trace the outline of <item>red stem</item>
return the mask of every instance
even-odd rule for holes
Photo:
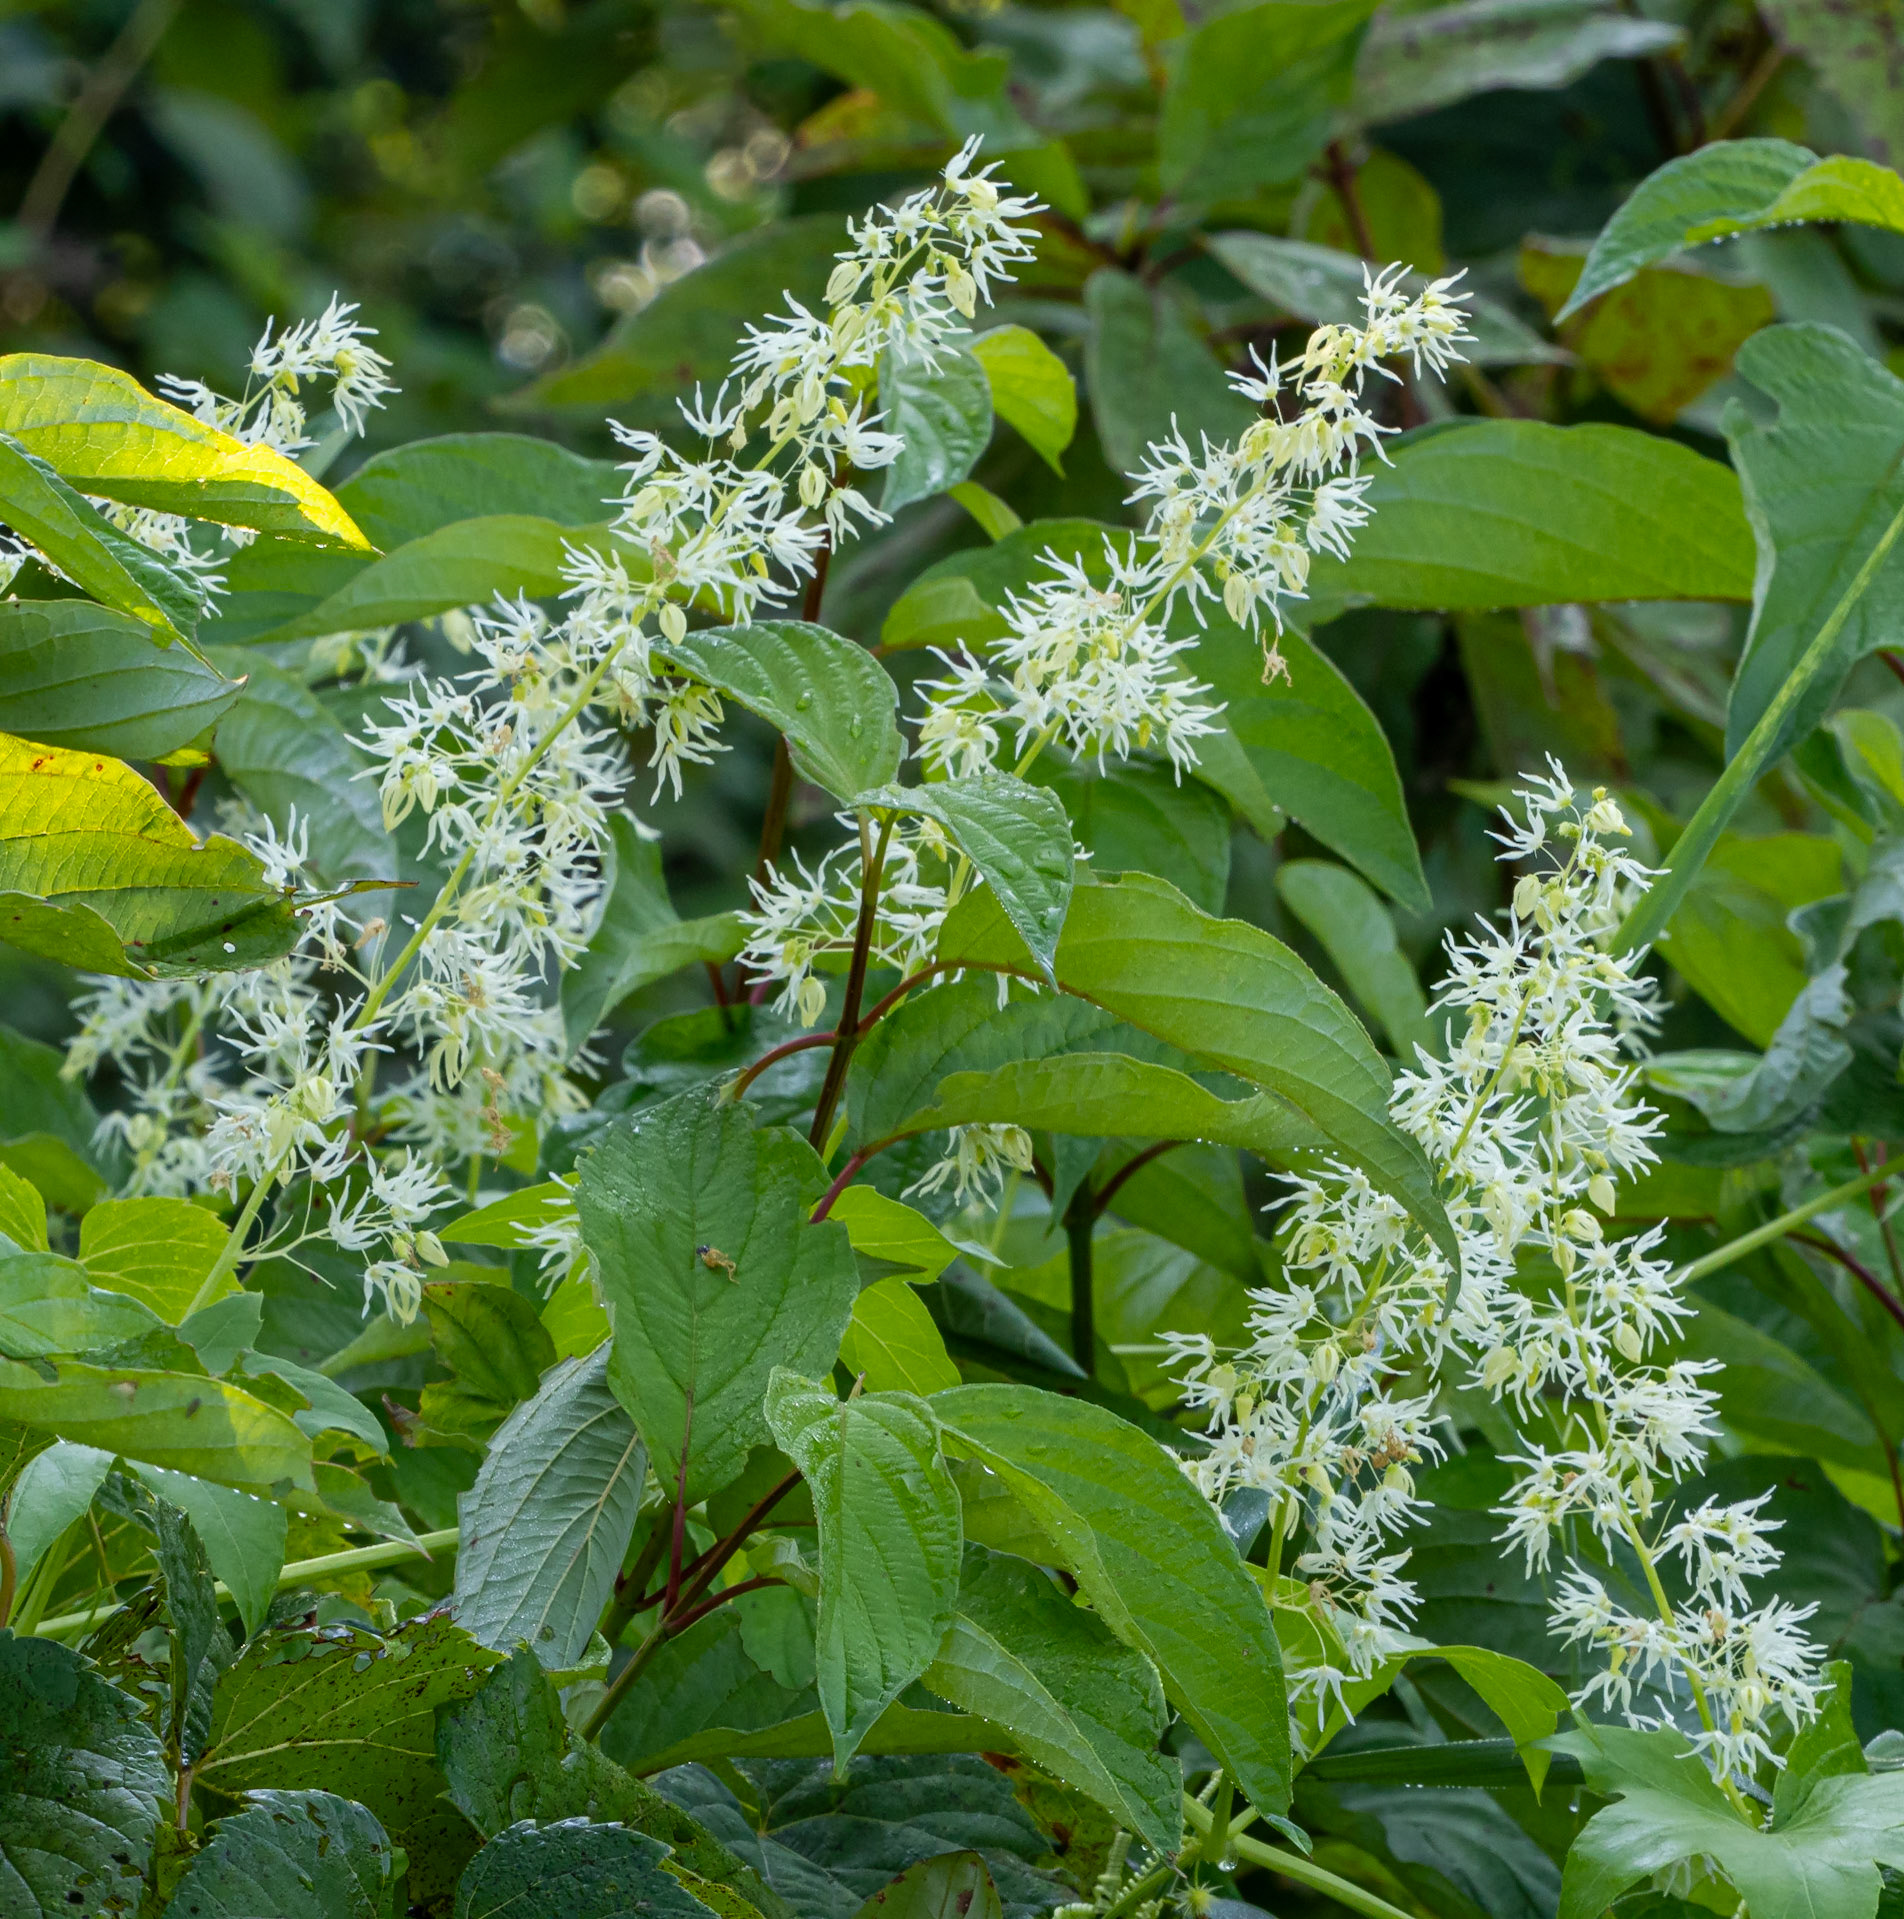
[[[1097,1194],[1094,1215],[1101,1215],[1113,1196],[1132,1175],[1167,1152],[1186,1142],[1175,1140],[1157,1141],[1136,1154],[1117,1171]]]
[[[818,1223],[828,1217],[832,1206],[854,1177],[873,1156],[886,1147],[895,1143],[898,1136],[892,1136],[861,1149],[850,1158],[822,1196],[810,1217],[810,1223]]]
[[[758,1576],[724,1589],[710,1598],[670,1621],[669,1637],[677,1635],[723,1604],[746,1592],[784,1584],[784,1580],[776,1576]]]
[[[1794,1242],[1823,1253],[1840,1264],[1863,1285],[1900,1327],[1904,1329],[1904,1306],[1879,1279],[1850,1254],[1822,1237],[1795,1232],[1788,1235]]]

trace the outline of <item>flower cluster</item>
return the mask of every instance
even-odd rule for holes
[[[1550,862],[1518,881],[1506,922],[1452,943],[1436,1010],[1448,1017],[1446,1059],[1425,1053],[1396,1081],[1391,1112],[1431,1160],[1460,1250],[1460,1290],[1452,1304],[1446,1263],[1402,1211],[1353,1173],[1299,1183],[1285,1269],[1320,1272],[1339,1305],[1326,1324],[1316,1290],[1289,1282],[1259,1294],[1253,1348],[1229,1358],[1186,1338],[1187,1397],[1212,1413],[1212,1448],[1189,1468],[1214,1498],[1243,1483],[1303,1502],[1314,1545],[1296,1569],[1320,1575],[1310,1592],[1365,1660],[1407,1605],[1402,1560],[1339,1552],[1341,1473],[1358,1417],[1394,1427],[1395,1440],[1427,1454],[1428,1395],[1389,1410],[1384,1382],[1412,1367],[1443,1373],[1457,1361],[1522,1424],[1519,1477],[1497,1513],[1532,1570],[1590,1531],[1600,1549],[1600,1572],[1571,1550],[1554,1611],[1554,1631],[1605,1659],[1577,1696],[1650,1726],[1697,1714],[1692,1735],[1721,1779],[1745,1777],[1768,1756],[1778,1720],[1797,1726],[1815,1710],[1820,1653],[1798,1630],[1806,1612],[1780,1602],[1753,1607],[1745,1583],[1778,1564],[1759,1501],[1674,1514],[1670,1488],[1702,1464],[1714,1427],[1713,1362],[1651,1359],[1691,1311],[1652,1231],[1616,1237],[1606,1231],[1621,1180],[1652,1161],[1657,1118],[1640,1100],[1620,1042],[1654,1023],[1654,986],[1610,947],[1615,928],[1652,875],[1625,850],[1630,831],[1615,801],[1599,790],[1581,807],[1559,765],[1521,792],[1525,820],[1500,835],[1507,859]],[[1409,1521],[1411,1489],[1401,1480],[1350,1507],[1357,1543]],[[1601,1570],[1635,1561],[1654,1609],[1634,1611],[1612,1595]],[[1689,1593],[1672,1601],[1661,1576],[1677,1554]]]
[[[1166,753],[1179,774],[1197,764],[1197,741],[1214,729],[1217,711],[1180,659],[1195,639],[1170,636],[1169,615],[1181,600],[1200,621],[1205,604],[1219,599],[1232,620],[1256,632],[1266,612],[1279,628],[1283,601],[1303,595],[1313,554],[1347,555],[1349,536],[1368,516],[1358,459],[1384,432],[1362,405],[1369,373],[1395,378],[1386,362],[1406,358],[1417,371],[1439,372],[1459,356],[1465,317],[1449,280],[1436,281],[1411,300],[1400,290],[1401,267],[1367,277],[1364,327],[1320,327],[1287,373],[1274,362],[1231,378],[1234,389],[1266,412],[1233,442],[1191,450],[1178,431],[1150,447],[1129,503],[1148,507],[1145,531],[1128,543],[1108,539],[1098,564],[1046,555],[1046,576],[1007,602],[1008,635],[988,649],[940,655],[947,673],[923,685],[930,703],[920,725],[920,755],[933,770],[957,777],[993,768],[1006,740],[1021,766],[1053,740],[1081,758],[1154,747]],[[1265,650],[1266,672],[1283,668],[1272,639]]]

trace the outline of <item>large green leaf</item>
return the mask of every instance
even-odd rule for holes
[[[459,520],[423,534],[374,561],[313,607],[255,637],[277,641],[371,630],[517,595],[538,599],[559,595],[566,587],[563,570],[569,547],[605,543],[603,529],[567,526],[542,516],[516,513]],[[633,562],[641,557],[631,548],[625,557]]]
[[[1738,355],[1738,373],[1777,404],[1776,421],[1758,422],[1736,401],[1728,408],[1725,426],[1761,555],[1752,623],[1726,715],[1728,752],[1736,753],[1775,695],[1789,685],[1807,648],[1904,505],[1904,467],[1898,455],[1904,436],[1904,384],[1832,327],[1782,324],[1756,335]],[[1816,664],[1766,750],[1768,765],[1823,717],[1853,663],[1894,638],[1904,603],[1904,552],[1892,551],[1851,610],[1826,658]]]
[[[84,1657],[59,1643],[0,1631],[0,1902],[11,1919],[115,1919],[139,1904],[146,1866],[171,1783],[158,1738],[144,1721],[139,1701],[108,1684]]]
[[[331,883],[398,876],[397,853],[383,820],[376,782],[362,777],[370,762],[356,750],[341,724],[302,683],[265,661],[233,648],[217,648],[214,657],[224,672],[247,675],[240,698],[218,726],[214,747],[219,766],[241,793],[286,832],[293,815],[308,834],[311,864],[321,878]]]
[[[241,689],[185,648],[157,649],[148,623],[82,599],[0,603],[0,730],[42,744],[147,761],[160,760],[207,732],[238,698]]]
[[[387,553],[456,522],[502,515],[539,517],[567,527],[593,526],[609,518],[623,487],[623,474],[613,461],[586,459],[549,440],[511,433],[457,433],[412,442],[374,455],[337,489],[336,497],[375,544]]]
[[[976,1459],[1005,1481],[1054,1541],[1083,1592],[1112,1631],[1153,1660],[1173,1701],[1251,1802],[1267,1811],[1286,1811],[1291,1793],[1287,1702],[1270,1612],[1218,1518],[1159,1444],[1104,1409],[1084,1401],[1014,1385],[970,1385],[933,1397],[949,1449]]]
[[[213,1212],[186,1199],[147,1196],[101,1202],[88,1210],[80,1222],[79,1257],[99,1285],[142,1301],[167,1323],[176,1325],[193,1305],[200,1287],[225,1249],[229,1231]],[[239,1284],[234,1277],[222,1291],[236,1291]]]
[[[83,1353],[140,1338],[158,1324],[151,1310],[138,1301],[91,1287],[85,1266],[51,1253],[20,1253],[0,1258],[0,1356],[22,1360]]]
[[[256,965],[288,951],[299,934],[287,896],[267,884],[257,856],[221,835],[200,843],[149,783],[117,759],[44,747],[0,734],[0,938],[29,952],[87,970],[138,978],[184,976]]]
[[[746,326],[792,298],[810,310],[822,307],[825,286],[846,235],[843,221],[834,214],[815,214],[758,227],[733,241],[704,264],[661,289],[651,302],[619,323],[593,352],[546,376],[504,403],[505,412],[578,409],[598,421],[602,408],[615,408],[632,424],[653,427],[679,424],[675,400],[690,396],[697,382],[719,383]]]
[[[1684,36],[1675,25],[1623,14],[1599,0],[1461,0],[1425,13],[1379,14],[1361,45],[1347,118],[1359,126],[1409,119],[1485,91],[1564,87],[1604,59],[1637,59],[1676,46]]]
[[[1064,805],[1056,794],[1006,773],[992,772],[910,788],[888,787],[860,796],[860,804],[920,814],[942,826],[980,874],[1048,979],[1073,884],[1075,849]]]
[[[131,1468],[159,1498],[186,1516],[203,1547],[208,1567],[229,1592],[248,1634],[257,1631],[266,1615],[284,1563],[289,1513],[280,1502],[179,1472],[134,1461]]]
[[[202,596],[196,584],[117,528],[48,465],[0,431],[0,516],[88,595],[143,622],[162,646],[192,634],[202,610]]]
[[[1904,180],[1886,167],[1843,154],[1820,160],[1808,149],[1776,138],[1716,142],[1665,164],[1638,186],[1597,237],[1572,295],[1558,317],[1563,320],[1602,293],[1677,250],[1740,233],[1807,222],[1847,222],[1904,232]]]
[[[889,1885],[871,1895],[860,1909],[860,1919],[1002,1919],[1003,1907],[983,1857],[975,1851],[945,1853],[910,1866]]]
[[[526,1648],[492,1671],[478,1693],[442,1708],[437,1720],[436,1753],[450,1800],[485,1838],[492,1838],[520,1820],[547,1822],[579,1818],[620,1821],[672,1847],[670,1871],[730,1888],[763,1912],[779,1913],[778,1903],[754,1873],[687,1813],[577,1736],[565,1722],[558,1687]],[[728,1907],[729,1919],[744,1919]]]
[[[1031,775],[1060,796],[1081,849],[1090,855],[1092,873],[1101,878],[1132,870],[1164,874],[1205,911],[1222,911],[1230,879],[1233,824],[1230,804],[1201,779],[1179,780],[1163,765],[1127,762],[1098,769],[1085,764],[1062,768],[1040,763]]]
[[[444,1783],[434,1761],[436,1712],[477,1691],[499,1656],[480,1646],[445,1616],[436,1615],[410,1621],[384,1636],[356,1624],[264,1634],[249,1645],[218,1686],[210,1740],[198,1767],[195,1789],[212,1811],[235,1807],[245,1794],[262,1788],[334,1792],[362,1804],[409,1855],[409,1897],[422,1902],[447,1892],[475,1837],[440,1797]]]
[[[888,467],[880,504],[887,513],[942,492],[966,478],[990,441],[993,426],[991,388],[984,368],[964,348],[938,346],[933,365],[893,347],[882,357],[879,373],[879,401],[885,429],[899,435],[905,444],[898,458]]]
[[[1120,269],[1104,266],[1087,281],[1084,304],[1092,326],[1086,345],[1086,386],[1104,456],[1118,473],[1134,474],[1143,463],[1148,446],[1177,428],[1194,447],[1202,434],[1218,445],[1236,439],[1256,417],[1255,408],[1230,388],[1224,370],[1198,333],[1195,311],[1171,284],[1154,288]],[[1312,8],[1287,0],[1287,11],[1330,16],[1340,10],[1341,0],[1321,0]]]
[[[94,362],[23,353],[0,358],[0,428],[85,493],[140,507],[216,521],[297,539],[362,549],[370,544],[333,497],[293,461],[264,444],[246,443],[147,393],[124,371]]]
[[[1392,464],[1376,468],[1365,500],[1374,517],[1358,534],[1349,560],[1318,557],[1308,588],[1318,620],[1356,604],[1448,610],[1629,599],[1748,599],[1752,591],[1754,556],[1736,479],[1727,468],[1672,441],[1633,429],[1594,424],[1562,428],[1533,421],[1482,421],[1428,429],[1391,449]]]
[[[763,718],[785,735],[797,772],[846,802],[894,779],[905,749],[896,723],[897,693],[890,676],[864,648],[822,627],[800,621],[766,621],[747,625],[697,630],[665,648],[668,657],[684,671]]]
[[[1348,101],[1363,29],[1374,10],[1374,0],[1317,0],[1317,4],[1296,4],[1291,0],[1257,0],[1203,19],[1183,44],[1164,96],[1158,134],[1158,167],[1164,186],[1179,197],[1210,199],[1244,195],[1265,185],[1297,180],[1329,139],[1337,110]]]
[[[290,1418],[230,1382],[187,1373],[109,1367],[64,1360],[47,1367],[54,1377],[31,1365],[0,1360],[0,1418],[46,1428],[81,1444],[231,1486],[267,1494],[288,1484],[312,1491],[310,1440]]]
[[[893,1391],[925,1396],[961,1383],[961,1376],[932,1317],[909,1281],[895,1277],[877,1280],[859,1293],[841,1346],[840,1364],[873,1392]]]
[[[1797,1803],[1775,1811],[1768,1829],[1745,1822],[1677,1731],[1645,1732],[1585,1724],[1548,1742],[1579,1760],[1595,1793],[1618,1801],[1591,1817],[1567,1854],[1559,1919],[1592,1919],[1626,1889],[1654,1872],[1704,1854],[1720,1866],[1754,1916],[1807,1915],[1807,1919],[1871,1919],[1881,1887],[1879,1865],[1904,1866],[1904,1774],[1836,1774],[1820,1778]]]
[[[924,1682],[955,1706],[1008,1727],[1029,1759],[1095,1800],[1160,1854],[1175,1851],[1181,1840],[1181,1774],[1174,1761],[1156,1751],[1167,1719],[1158,1673],[1144,1654],[1127,1646],[1059,1589],[1049,1574],[1023,1561],[967,1546],[955,1616]]]
[[[657,1475],[673,1484],[685,1460],[690,1498],[718,1490],[769,1435],[761,1402],[776,1364],[816,1375],[832,1365],[860,1283],[847,1234],[835,1222],[807,1223],[828,1176],[818,1154],[787,1128],[755,1128],[746,1107],[694,1090],[613,1126],[580,1166],[577,1207],[615,1335],[608,1382],[635,1418]]]
[[[960,1498],[942,1457],[937,1421],[926,1401],[905,1392],[873,1393],[838,1401],[832,1392],[785,1369],[774,1369],[765,1407],[774,1438],[799,1468],[810,1490],[819,1531],[820,1588],[816,1643],[818,1692],[833,1739],[836,1767],[844,1767],[880,1715],[926,1669],[951,1621],[963,1544]]]
[[[497,1836],[475,1856],[457,1884],[454,1919],[571,1919],[571,1915],[588,1914],[590,1919],[713,1919],[713,1913],[664,1868],[668,1849],[662,1842],[620,1825],[574,1819],[539,1828],[527,1821]]]
[[[985,332],[971,343],[970,353],[983,370],[989,385],[993,413],[1013,427],[1054,471],[1063,474],[1060,457],[1073,438],[1077,420],[1076,383],[1063,361],[1028,327],[1009,325]]]
[[[1405,906],[1426,910],[1429,896],[1392,751],[1375,717],[1338,668],[1299,633],[1287,630],[1277,641],[1289,671],[1287,683],[1265,681],[1260,642],[1220,614],[1212,614],[1199,635],[1193,666],[1224,704],[1220,731],[1200,742],[1198,777],[1229,799],[1245,817],[1276,831],[1275,811],[1285,812]]]
[[[178,1883],[170,1910],[199,1919],[257,1919],[258,1915],[279,1915],[283,1919],[390,1919],[400,1862],[379,1822],[361,1805],[329,1792],[255,1791],[245,1810],[223,1819]]]
[[[1059,985],[1198,1059],[1279,1095],[1361,1166],[1375,1184],[1402,1201],[1456,1264],[1453,1242],[1431,1172],[1418,1147],[1394,1128],[1387,1112],[1391,1076],[1354,1015],[1282,944],[1254,926],[1204,915],[1165,882],[1145,875],[1128,875],[1109,885],[1081,887],[1075,892],[1056,960]],[[939,948],[941,960],[1030,972],[1029,954],[983,895],[963,901],[946,922]]]
[[[736,956],[745,938],[736,914],[729,912],[682,922],[671,904],[662,870],[659,840],[644,838],[631,817],[623,812],[611,820],[608,892],[599,923],[587,947],[561,981],[560,995],[566,1034],[571,1048],[579,1048],[608,1014],[632,993],[694,963],[720,964]]]
[[[484,1645],[505,1651],[524,1639],[553,1670],[572,1669],[580,1662],[615,1581],[633,1529],[645,1479],[646,1459],[633,1422],[608,1387],[606,1347],[585,1358],[566,1360],[549,1372],[536,1396],[515,1409],[494,1435],[474,1485],[458,1502],[462,1533],[456,1569],[455,1608],[459,1622]]]
[[[7,1087],[7,1098],[0,1110],[0,1162],[12,1173],[30,1182],[46,1203],[82,1214],[109,1189],[118,1171],[111,1154],[102,1152],[97,1140],[98,1115],[82,1088],[64,1076],[61,1051],[0,1025],[0,1082]]]

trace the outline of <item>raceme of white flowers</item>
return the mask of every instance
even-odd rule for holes
[[[104,982],[92,996],[66,1064],[75,1077],[111,1059],[127,1083],[126,1109],[108,1122],[127,1150],[133,1192],[251,1191],[234,1238],[242,1242],[268,1189],[304,1182],[326,1196],[243,1257],[285,1254],[318,1237],[351,1251],[386,1253],[368,1264],[369,1288],[401,1319],[416,1313],[424,1269],[444,1258],[426,1223],[448,1192],[445,1172],[506,1151],[525,1114],[556,1118],[586,1103],[565,1072],[569,1051],[549,981],[585,945],[600,907],[602,845],[629,778],[621,731],[648,725],[660,780],[713,751],[720,699],[667,666],[660,650],[686,633],[685,603],[699,598],[737,619],[786,600],[812,572],[819,545],[881,516],[848,483],[851,471],[890,463],[901,447],[864,405],[880,353],[894,346],[931,358],[1031,246],[1030,201],[1004,195],[967,145],[945,169],[942,185],[858,222],[833,274],[824,317],[801,309],[749,331],[727,386],[682,411],[726,450],[688,461],[650,434],[622,433],[634,453],[612,543],[570,552],[562,617],[520,602],[475,610],[445,623],[478,664],[454,681],[409,673],[381,641],[359,651],[391,692],[364,740],[389,827],[420,811],[444,885],[419,917],[359,924],[307,871],[305,829],[241,819],[275,883],[305,887],[301,949],[266,969],[193,983]],[[221,428],[289,451],[306,444],[306,386],[328,379],[336,419],[355,432],[389,385],[350,308],[334,302],[321,318],[260,342],[241,402],[177,381],[167,389]],[[169,554],[193,532],[142,515],[128,529]],[[895,855],[894,914],[905,912],[904,852]]]
[[[1642,1725],[1681,1724],[1722,1780],[1746,1779],[1772,1752],[1772,1737],[1815,1713],[1822,1654],[1800,1629],[1810,1609],[1752,1602],[1746,1583],[1779,1563],[1762,1500],[1679,1510],[1670,1489],[1703,1463],[1717,1399],[1709,1380],[1718,1363],[1652,1358],[1692,1310],[1657,1251],[1661,1230],[1609,1238],[1619,1179],[1650,1163],[1657,1117],[1641,1100],[1619,1036],[1644,1034],[1654,1019],[1652,985],[1609,949],[1614,929],[1652,876],[1623,849],[1630,832],[1615,802],[1599,791],[1582,808],[1558,764],[1520,793],[1526,819],[1500,835],[1506,859],[1548,863],[1519,881],[1507,919],[1451,944],[1437,1010],[1451,1016],[1446,1060],[1426,1054],[1397,1079],[1391,1112],[1431,1158],[1460,1248],[1459,1297],[1445,1262],[1394,1202],[1346,1168],[1295,1182],[1281,1283],[1257,1293],[1249,1346],[1222,1354],[1203,1336],[1177,1336],[1188,1399],[1209,1412],[1209,1450],[1187,1470],[1213,1500],[1248,1486],[1271,1494],[1277,1552],[1302,1523],[1310,1541],[1293,1565],[1319,1618],[1339,1636],[1349,1663],[1296,1674],[1300,1689],[1325,1695],[1411,1645],[1407,1552],[1386,1550],[1422,1512],[1409,1469],[1441,1452],[1432,1435],[1436,1380],[1460,1366],[1519,1422],[1518,1478],[1497,1514],[1532,1571],[1563,1557],[1552,1628],[1601,1662],[1576,1697]],[[1686,1596],[1668,1597],[1669,1562],[1676,1562]]]
[[[1044,577],[1007,601],[1008,634],[988,648],[938,654],[945,675],[924,682],[917,751],[930,777],[963,778],[1001,770],[1022,773],[1053,742],[1078,758],[1124,758],[1152,747],[1166,753],[1179,776],[1198,763],[1198,741],[1216,729],[1221,710],[1180,662],[1196,638],[1167,631],[1178,601],[1201,618],[1205,602],[1220,598],[1231,617],[1253,629],[1303,591],[1311,552],[1346,553],[1349,534],[1368,517],[1356,460],[1384,432],[1361,404],[1367,375],[1395,357],[1436,373],[1458,358],[1465,320],[1451,280],[1436,281],[1412,300],[1399,291],[1400,267],[1366,279],[1366,326],[1318,328],[1288,377],[1273,363],[1231,384],[1268,411],[1235,442],[1191,453],[1178,433],[1152,447],[1129,501],[1150,506],[1146,531],[1124,543],[1107,538],[1100,565],[1046,553]],[[782,986],[778,1004],[813,1026],[827,1005],[816,967],[850,950],[859,911],[863,867],[851,844],[827,856],[817,871],[773,872],[756,885],[745,963]],[[962,871],[931,822],[901,822],[886,854],[897,881],[882,893],[874,952],[904,970],[929,953],[938,925],[957,897]],[[959,1173],[959,1191],[991,1189],[1010,1157],[993,1153]],[[1281,668],[1271,640],[1265,660]]]

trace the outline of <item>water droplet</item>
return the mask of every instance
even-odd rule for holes
[[[796,698],[794,704],[796,711],[806,711],[812,703],[812,695],[808,692],[802,692]]]

